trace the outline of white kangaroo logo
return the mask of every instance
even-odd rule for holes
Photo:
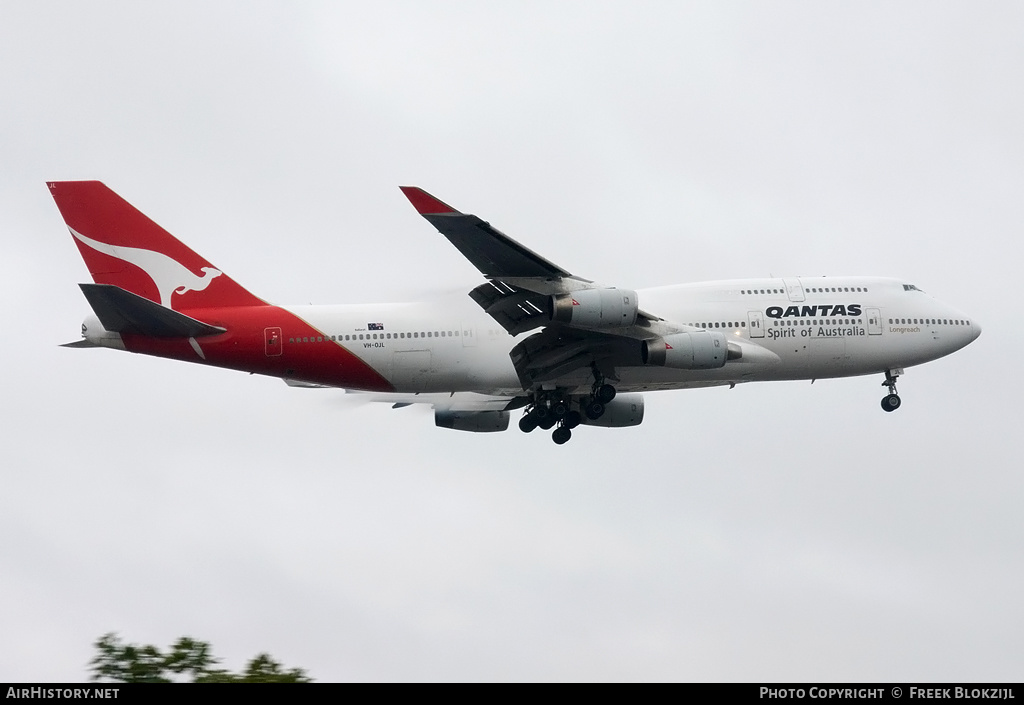
[[[202,267],[203,276],[197,275],[171,257],[159,252],[136,248],[110,245],[89,238],[69,228],[74,237],[96,251],[130,263],[145,271],[157,286],[161,305],[171,309],[171,297],[174,293],[183,294],[189,291],[201,291],[208,287],[212,280],[223,273],[212,267]]]

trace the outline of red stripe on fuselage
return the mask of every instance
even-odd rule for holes
[[[295,315],[279,307],[263,306],[190,310],[189,315],[209,324],[226,328],[227,333],[196,339],[206,359],[201,358],[186,338],[162,339],[132,334],[121,334],[126,348],[132,352],[332,386],[351,389],[390,392],[394,391],[393,385],[378,372],[347,349]],[[282,328],[281,355],[267,356],[265,329]],[[323,343],[287,343],[289,339],[324,337]]]

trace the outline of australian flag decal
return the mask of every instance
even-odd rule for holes
[[[367,329],[371,331],[384,331],[384,323],[367,323]]]

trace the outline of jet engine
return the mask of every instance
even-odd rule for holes
[[[510,416],[509,411],[462,411],[446,409],[435,409],[435,425],[442,428],[473,432],[499,432],[504,431],[508,428]]]
[[[696,370],[722,368],[727,360],[737,355],[731,355],[725,335],[719,332],[699,331],[673,334],[653,340],[643,341],[642,358],[645,365]]]
[[[607,427],[626,427],[639,425],[643,421],[644,411],[644,396],[640,393],[619,393],[612,401],[605,405],[605,412],[596,420],[583,416],[583,423],[587,425]]]
[[[581,290],[568,294],[552,295],[552,321],[587,328],[605,328],[631,326],[635,323],[638,313],[637,292],[623,289],[603,288]]]

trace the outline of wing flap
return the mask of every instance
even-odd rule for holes
[[[536,385],[554,380],[582,369],[597,367],[608,378],[614,378],[614,368],[618,366],[635,366],[641,364],[641,339],[554,326],[530,336],[515,346],[509,354],[523,386],[528,389]]]
[[[551,297],[514,287],[499,281],[490,281],[473,289],[468,295],[512,336],[546,324],[551,321]]]

